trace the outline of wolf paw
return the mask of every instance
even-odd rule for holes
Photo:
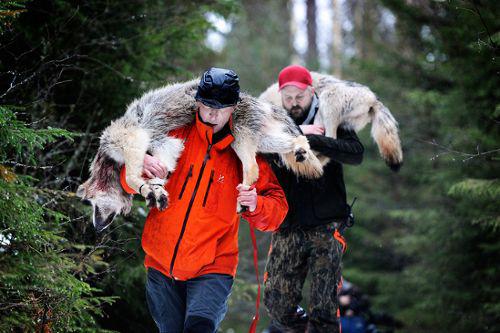
[[[168,194],[162,185],[158,184],[146,184],[141,191],[141,193],[146,199],[147,206],[150,208],[156,207],[157,209],[161,211],[165,210],[168,206]]]

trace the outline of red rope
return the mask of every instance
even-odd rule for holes
[[[254,266],[256,277],[256,279],[258,286],[255,308],[256,312],[249,329],[249,333],[256,333],[256,330],[259,319],[260,296],[261,292],[261,288],[258,267],[258,252],[254,227],[249,224],[250,228],[250,233],[252,241],[253,249],[253,258]]]

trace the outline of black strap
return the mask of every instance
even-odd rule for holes
[[[347,218],[343,221],[341,223],[339,228],[338,230],[342,235],[346,228],[349,228],[353,226],[355,221],[352,209],[357,199],[357,197],[354,197],[353,201],[350,206],[349,204],[348,207],[348,214]]]
[[[147,184],[145,183],[143,183],[139,188],[139,194],[142,195],[141,191],[143,186]]]

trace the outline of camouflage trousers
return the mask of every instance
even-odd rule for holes
[[[279,231],[273,234],[264,279],[265,290],[264,295],[264,303],[270,315],[278,327],[282,326],[284,332],[305,332],[307,326],[307,332],[322,332],[335,333],[339,332],[339,321],[337,317],[338,301],[338,285],[341,274],[340,264],[343,252],[343,246],[334,236],[336,224],[332,223],[307,230]],[[311,279],[310,304],[306,315],[299,305],[302,298],[303,284],[309,271]]]

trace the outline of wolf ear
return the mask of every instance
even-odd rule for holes
[[[81,184],[78,188],[76,192],[76,195],[81,198],[83,199],[84,198],[86,193],[86,189],[84,185],[85,184]]]

